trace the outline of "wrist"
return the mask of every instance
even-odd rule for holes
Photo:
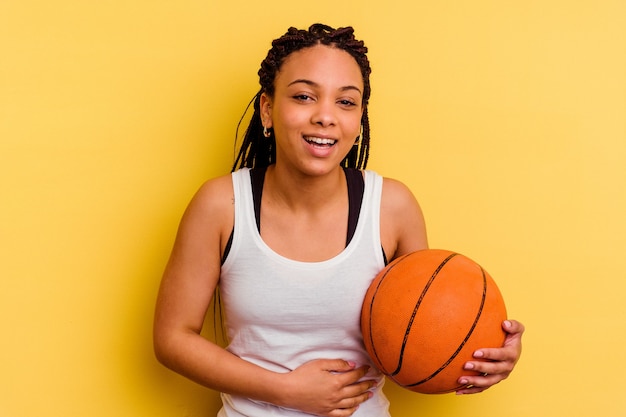
[[[270,403],[281,407],[290,408],[290,399],[294,398],[291,392],[293,388],[293,384],[290,383],[290,372],[284,373],[272,372],[270,379],[265,386],[269,388],[271,387],[270,392]]]

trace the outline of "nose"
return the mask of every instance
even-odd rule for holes
[[[311,123],[324,127],[333,126],[336,122],[336,117],[335,113],[336,109],[334,101],[330,100],[319,100],[315,106],[315,110],[311,117]]]

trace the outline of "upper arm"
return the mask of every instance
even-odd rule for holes
[[[163,275],[157,300],[154,326],[156,339],[166,336],[169,331],[186,330],[200,333],[204,318],[220,276],[221,254],[233,224],[234,211],[232,200],[232,183],[229,175],[206,182],[199,190],[189,204],[182,218],[171,254]]]
[[[381,238],[384,250],[389,261],[403,255],[414,251],[428,248],[425,223],[422,211],[412,192],[401,182],[384,177],[381,206]]]

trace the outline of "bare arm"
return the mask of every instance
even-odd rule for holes
[[[155,353],[159,361],[172,370],[204,386],[220,391],[329,417],[342,417],[351,415],[358,405],[369,398],[373,381],[358,382],[367,372],[366,367],[355,368],[354,364],[338,359],[322,359],[305,364],[290,373],[275,373],[243,360],[200,335],[205,315],[219,280],[222,252],[233,225],[234,218],[232,180],[227,176],[207,182],[193,198],[182,219],[171,255],[163,276],[156,305],[153,334]]]
[[[274,375],[239,359],[222,348],[200,336],[204,318],[218,282],[220,271],[220,256],[226,230],[233,225],[232,190],[229,178],[224,177],[206,183],[193,198],[182,219],[172,252],[163,276],[156,305],[154,324],[154,345],[157,358],[167,367],[203,385],[228,392],[243,394],[257,398],[269,398],[271,393],[263,392],[263,387],[271,386],[270,380]],[[259,384],[249,384],[252,380],[262,382]]]
[[[381,238],[384,250],[389,261],[414,251],[428,248],[426,229],[422,211],[412,192],[403,183],[385,177],[383,184],[383,189],[381,207]]]
[[[414,251],[428,248],[426,233],[423,216],[420,207],[410,191],[403,184],[393,180],[385,179],[383,190],[383,199],[381,207],[381,237],[385,251],[389,260]],[[481,392],[507,378],[513,370],[520,357],[522,348],[522,337],[524,330],[523,324],[514,320],[506,320],[502,325],[507,335],[503,346],[499,348],[479,349],[473,354],[477,361],[468,361],[465,365],[465,369],[475,371],[484,375],[476,376],[462,376],[458,382],[466,387],[457,391],[458,394],[472,394]]]
[[[514,320],[507,320],[503,322],[502,326],[507,335],[504,343],[501,348],[480,349],[475,352],[474,356],[479,361],[468,361],[465,365],[465,369],[471,370],[483,374],[479,376],[464,376],[459,379],[459,383],[468,386],[457,391],[457,394],[472,394],[481,392],[498,383],[507,378],[511,374],[521,355],[522,347],[522,336],[525,329],[523,324]]]

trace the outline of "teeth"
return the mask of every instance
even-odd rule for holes
[[[322,138],[314,137],[306,137],[305,139],[306,141],[321,145],[333,145],[336,141],[337,140],[331,139]]]

